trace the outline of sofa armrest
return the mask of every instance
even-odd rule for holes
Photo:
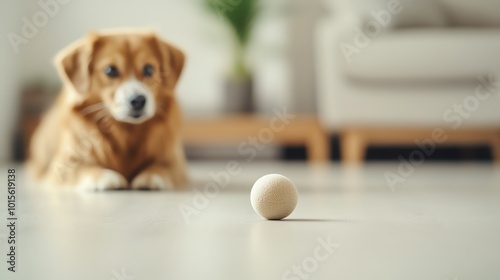
[[[365,25],[368,18],[368,11],[353,10],[352,8],[346,8],[342,1],[333,1],[330,5],[331,10],[330,15],[322,19],[318,20],[314,32],[314,41],[315,61],[318,67],[323,68],[327,66],[324,64],[334,65],[339,67],[349,61],[351,57],[344,57],[341,48],[343,43],[352,44],[353,39],[357,28],[361,29]]]
[[[363,17],[347,13],[336,13],[330,17],[322,19],[318,21],[314,31],[314,55],[315,73],[317,96],[317,107],[320,119],[330,119],[328,116],[333,109],[332,100],[345,89],[344,70],[347,62],[340,49],[340,44],[353,33],[353,28],[363,25]]]

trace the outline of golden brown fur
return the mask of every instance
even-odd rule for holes
[[[175,86],[183,68],[184,56],[180,50],[160,40],[152,32],[137,32],[91,34],[62,51],[56,59],[56,64],[65,86],[56,102],[44,118],[33,138],[30,155],[30,166],[34,174],[43,178],[55,185],[72,185],[88,189],[142,188],[163,189],[180,187],[186,183],[185,161],[181,140],[181,113],[174,94]],[[117,121],[109,112],[109,108],[115,106],[114,95],[118,87],[129,77],[134,77],[145,85],[153,93],[156,104],[154,116],[139,124]],[[111,64],[116,65],[123,73],[118,79],[111,79],[104,73],[103,68]],[[146,78],[141,75],[141,69],[147,62],[155,68],[154,76]]]

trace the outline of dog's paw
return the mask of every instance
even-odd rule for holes
[[[84,191],[96,191],[115,190],[122,189],[126,188],[128,184],[126,179],[122,175],[115,171],[108,169],[94,169],[90,171],[83,174],[81,178],[77,188]]]
[[[172,182],[167,176],[161,175],[157,173],[148,171],[143,171],[145,172],[140,173],[137,177],[133,179],[131,184],[131,188],[137,190],[170,190],[174,189]]]

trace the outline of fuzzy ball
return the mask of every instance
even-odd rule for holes
[[[291,180],[284,176],[279,174],[269,174],[262,177],[256,181],[252,188],[250,198],[252,207],[258,214],[267,219],[272,220],[280,220],[290,215],[293,211],[297,203],[298,197],[297,189]]]

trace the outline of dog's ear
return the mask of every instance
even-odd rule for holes
[[[90,88],[90,75],[93,52],[94,52],[94,47],[98,39],[98,35],[92,33],[72,44],[62,51],[56,56],[55,63],[60,76],[66,84],[71,86],[76,94],[78,99],[82,99],[86,95]]]
[[[179,49],[171,44],[167,43],[155,36],[154,37],[154,41],[156,42],[161,58],[160,58],[162,70],[161,68],[162,81],[163,80],[167,81],[167,86],[174,87],[179,79],[183,70],[185,61],[185,56],[183,52]]]

